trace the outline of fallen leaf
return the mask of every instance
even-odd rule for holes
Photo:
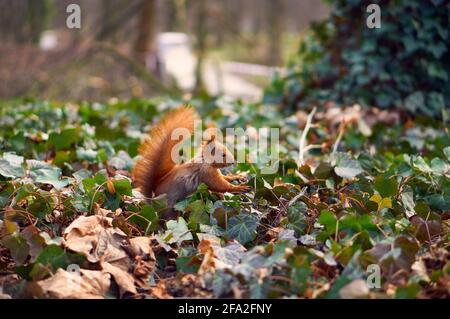
[[[152,254],[154,258],[153,252],[151,248],[151,241],[149,237],[146,237],[142,236],[140,237],[136,237],[129,240],[131,252],[136,256],[138,256]]]
[[[340,296],[344,299],[358,299],[365,298],[367,297],[369,293],[369,289],[365,280],[361,279],[356,279],[351,282],[343,287],[339,292]]]
[[[421,217],[417,215],[413,215],[410,220],[411,224],[415,225],[416,228],[415,235],[421,242],[429,241],[442,233],[442,229],[441,222],[435,219],[431,219],[426,221]]]
[[[165,283],[162,281],[160,281],[156,286],[151,288],[149,292],[152,295],[156,298],[161,299],[171,299],[173,298],[167,291]]]
[[[134,282],[134,278],[130,273],[112,265],[107,262],[102,262],[101,264],[103,271],[112,275],[115,281],[119,287],[120,289],[120,295],[122,296],[125,292],[129,292],[136,295],[137,291]]]
[[[128,269],[130,265],[129,259],[125,251],[121,248],[122,242],[128,237],[119,229],[112,227],[112,219],[98,215],[86,217],[84,216],[79,217],[64,231],[63,238],[63,243],[65,247],[73,251],[84,254],[89,262],[96,263],[100,261],[108,262],[117,266],[124,270]]]
[[[104,298],[110,286],[110,275],[104,272],[81,269],[77,272],[69,272],[59,268],[54,275],[47,279],[33,283],[39,288],[40,292],[36,297],[43,298],[52,298],[65,299],[69,298],[74,299],[97,299]]]

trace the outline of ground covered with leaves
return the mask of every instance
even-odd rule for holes
[[[191,101],[207,124],[215,122],[219,128],[242,127],[256,134],[254,127],[280,127],[280,163],[278,173],[269,175],[261,173],[261,163],[238,164],[233,170],[245,174],[252,191],[241,195],[226,194],[220,199],[203,185],[191,196],[176,205],[180,217],[173,220],[162,220],[166,205],[164,195],[147,204],[133,186],[130,176],[141,140],[150,127],[168,108],[178,105],[180,101],[150,100],[112,101],[106,104],[62,104],[38,101],[12,101],[0,106],[0,297],[102,298],[240,297],[261,298],[449,298],[450,144],[448,128],[442,121],[409,116],[394,111],[362,110],[357,106],[342,108],[329,104],[315,113],[308,125],[308,113],[301,111],[289,116],[282,115],[276,106],[261,104],[249,105],[221,98],[208,101]],[[304,154],[299,154],[299,144],[305,127],[310,127],[303,144]],[[368,282],[376,283],[377,268],[380,274],[379,287],[368,287]]]

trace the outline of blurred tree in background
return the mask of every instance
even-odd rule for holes
[[[37,1],[29,1],[27,8],[27,26],[33,43],[38,43],[42,32],[49,28],[51,20],[54,14],[54,4],[52,0],[41,0]]]
[[[329,19],[313,26],[311,35],[303,41],[286,77],[275,79],[273,86],[267,92],[266,99],[278,102],[283,100],[291,109],[317,103],[335,101],[347,104],[356,102],[366,106],[371,105],[383,108],[401,108],[411,112],[435,116],[440,116],[445,108],[450,108],[450,87],[449,83],[450,71],[450,2],[442,0],[423,1],[419,0],[375,1],[331,0],[332,13]],[[367,5],[374,2],[381,6],[381,28],[370,29],[366,25],[366,18],[371,14],[366,12]]]
[[[30,41],[36,44],[38,43],[42,32],[49,28],[55,15],[55,4],[53,0],[36,0],[32,1],[0,1],[0,37],[7,41],[12,41],[22,43]]]
[[[135,45],[135,50],[139,60],[145,63],[145,59],[148,54],[154,52],[154,42],[153,38],[155,37],[154,27],[155,23],[154,23],[156,7],[156,0],[144,0],[140,12],[139,20],[138,25],[138,34]]]
[[[159,56],[162,47],[158,44],[159,35],[169,32],[183,33],[192,43],[191,49],[197,64],[194,73],[194,92],[204,92],[202,75],[209,68],[209,82],[223,72],[219,63],[233,61],[264,65],[268,67],[284,65],[308,27],[311,21],[317,21],[327,17],[330,8],[322,2],[315,0],[287,0],[271,1],[249,0],[210,0],[206,1],[180,0],[0,0],[0,57],[0,76],[2,83],[0,87],[0,99],[24,96],[65,100],[104,100],[113,97],[123,98],[156,96],[166,93],[175,82],[169,79],[169,83],[159,83],[168,80],[161,75]],[[66,25],[67,14],[66,9],[69,4],[78,4],[81,9],[81,29],[68,29]],[[270,75],[248,76],[238,72],[237,76],[257,87],[260,93],[263,86],[269,83]],[[187,65],[182,58],[181,64]]]

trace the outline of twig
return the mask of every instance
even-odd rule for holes
[[[337,244],[338,241],[339,227],[339,220],[338,218],[336,222],[335,233],[334,240]]]
[[[316,112],[317,108],[315,107],[314,107],[308,116],[306,124],[301,136],[299,144],[299,152],[298,163],[300,166],[304,164],[304,154],[312,147],[306,147],[306,138],[312,123],[312,120]]]
[[[95,200],[95,198],[100,189],[105,185],[106,185],[107,182],[102,183],[101,185],[97,186],[96,190],[95,191],[91,200],[90,206],[89,209],[89,214],[93,213],[92,212],[93,205]]]
[[[289,207],[295,204],[300,198],[300,197],[304,196],[304,195],[306,192],[307,187],[304,187],[299,194],[298,194],[293,198],[289,201],[288,206]]]
[[[333,147],[332,154],[336,153],[337,150],[340,142],[343,136],[346,124],[345,121],[340,124],[339,131],[338,135]]]

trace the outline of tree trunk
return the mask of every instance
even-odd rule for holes
[[[36,44],[39,43],[40,37],[42,32],[49,28],[51,19],[53,14],[53,2],[49,0],[29,0],[28,2],[27,15],[29,27],[29,33],[31,41]]]
[[[106,39],[103,37],[102,39],[101,35],[103,35],[113,24],[113,23],[117,17],[116,16],[116,11],[114,6],[115,2],[110,0],[102,0],[101,5],[102,15],[101,24],[102,28],[102,32],[97,33],[97,40],[101,41]]]
[[[269,38],[269,42],[267,54],[267,61],[269,65],[279,65],[281,62],[282,33],[283,29],[282,24],[282,18],[283,6],[281,1],[266,0],[266,6],[268,17],[268,23],[269,31],[268,29]]]
[[[137,59],[148,66],[153,69],[154,65],[148,65],[149,58],[154,50],[154,40],[155,32],[154,34],[156,1],[157,0],[144,0],[142,6],[138,23],[138,35],[135,44],[135,51]]]
[[[203,67],[203,64],[206,52],[207,19],[207,5],[206,0],[197,0],[196,5],[197,5],[195,33],[196,37],[196,45],[197,63],[195,71],[195,86],[194,91],[198,93],[205,90],[202,71]]]

